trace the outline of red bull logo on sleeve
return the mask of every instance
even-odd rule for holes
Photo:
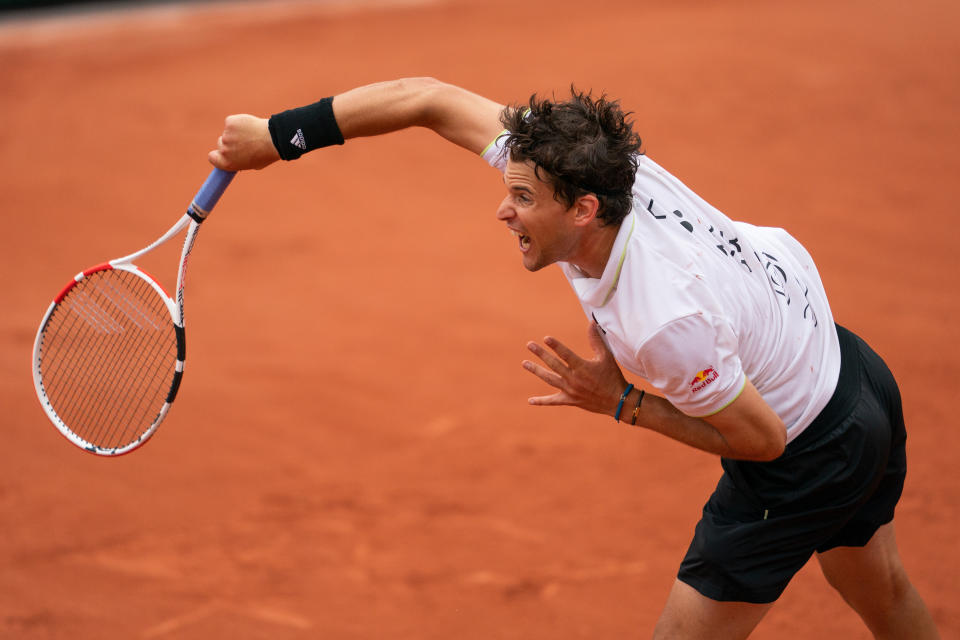
[[[691,393],[698,393],[704,389],[719,378],[719,373],[712,367],[708,367],[697,374],[690,383]]]

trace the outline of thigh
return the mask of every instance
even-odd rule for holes
[[[832,585],[845,596],[852,600],[867,602],[874,597],[878,590],[882,591],[904,573],[897,548],[892,522],[879,528],[865,545],[854,547],[838,547],[816,555],[825,576]]]
[[[723,602],[712,600],[702,595],[689,585],[677,580],[672,589],[654,632],[654,640],[699,640],[707,637],[713,640],[738,640],[747,638],[773,604],[756,604],[741,602]]]
[[[894,526],[892,521],[880,527],[869,541],[863,547],[840,547],[818,554],[823,573],[831,584],[861,617],[876,637],[890,638],[933,639],[940,637],[933,618],[922,599],[910,582],[900,558],[894,534]]]

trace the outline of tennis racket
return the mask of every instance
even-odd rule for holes
[[[185,356],[184,303],[183,293],[187,266],[200,227],[234,177],[234,173],[214,168],[192,201],[184,215],[155,242],[135,253],[90,268],[76,275],[56,296],[42,319],[33,348],[33,377],[39,400],[47,416],[70,442],[96,455],[113,456],[129,453],[147,441],[165,417],[176,396],[182,379]],[[179,263],[175,299],[153,278],[133,263],[175,236],[188,225]]]

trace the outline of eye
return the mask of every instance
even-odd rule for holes
[[[532,203],[532,200],[526,193],[520,192],[515,195],[515,199],[518,204],[528,205]]]

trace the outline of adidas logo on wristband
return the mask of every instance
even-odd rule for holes
[[[291,138],[290,143],[302,150],[306,150],[306,145],[302,129],[297,129],[295,135]]]

